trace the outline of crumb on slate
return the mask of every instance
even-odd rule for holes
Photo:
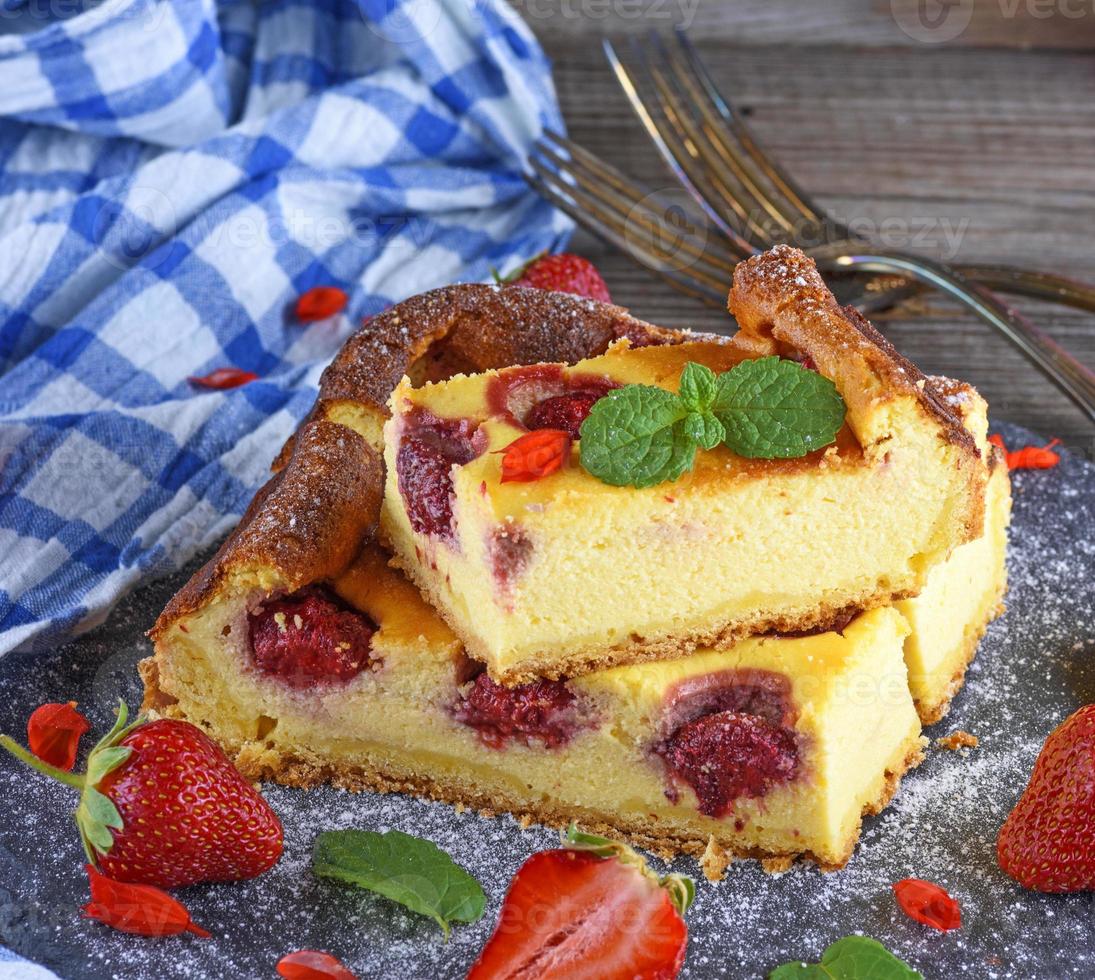
[[[717,843],[713,835],[709,837],[706,849],[700,862],[703,873],[706,879],[713,883],[721,881],[731,861],[730,855]]]
[[[762,869],[767,873],[774,875],[782,874],[791,870],[795,863],[795,857],[785,855],[760,859]]]
[[[976,748],[979,743],[979,739],[975,735],[963,730],[956,730],[946,736],[936,740],[936,747],[950,751],[958,751],[964,749],[969,749]]]

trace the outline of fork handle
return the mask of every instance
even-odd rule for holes
[[[1033,298],[1095,313],[1095,287],[1074,279],[1038,271],[1032,271],[1005,265],[977,265],[964,263],[955,267],[966,279],[970,279],[991,290]]]
[[[1095,373],[1077,360],[1047,334],[1001,300],[996,294],[949,266],[918,256],[864,249],[854,251],[846,245],[827,253],[825,249],[811,250],[821,264],[835,271],[856,271],[903,276],[936,288],[950,295],[1011,341],[1052,381],[1084,411],[1090,421],[1095,422]]]

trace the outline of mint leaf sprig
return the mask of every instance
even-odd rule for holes
[[[676,479],[692,468],[697,448],[710,450],[722,442],[740,456],[751,458],[798,458],[832,443],[844,420],[845,404],[832,381],[795,362],[772,356],[742,362],[718,376],[706,366],[692,362],[684,365],[677,394],[652,386],[634,384],[615,389],[596,402],[580,429],[580,457],[583,468],[609,485],[645,488]]]
[[[769,974],[768,980],[923,980],[922,975],[895,956],[875,940],[868,937],[855,935],[842,938],[828,947],[817,964],[794,962],[782,965]]]
[[[383,833],[353,829],[319,833],[315,842],[311,869],[315,875],[339,880],[377,893],[419,914],[434,919],[448,939],[451,922],[473,923],[482,917],[485,909],[485,895],[479,882],[453,861],[449,855],[430,841],[393,830]]]

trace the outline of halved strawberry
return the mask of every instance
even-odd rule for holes
[[[678,975],[685,958],[688,931],[682,916],[695,896],[692,880],[674,874],[659,879],[633,850],[607,839],[580,833],[572,826],[566,836],[567,848],[536,853],[521,866],[510,885],[496,929],[468,974],[469,980],[549,980],[553,978],[600,980],[670,980]]]

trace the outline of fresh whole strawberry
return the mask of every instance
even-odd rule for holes
[[[688,930],[682,917],[695,895],[692,880],[676,875],[658,878],[632,849],[599,837],[579,833],[572,827],[567,835],[568,848],[541,852],[528,859],[516,873],[505,899],[497,927],[468,974],[468,980],[551,980],[557,978],[600,980],[673,980],[683,966]]]
[[[113,729],[89,752],[86,773],[68,773],[43,762],[3,735],[0,744],[31,766],[81,791],[76,820],[89,861],[112,880],[173,888],[204,882],[238,880],[256,877],[277,863],[282,851],[282,827],[278,817],[251,784],[245,780],[220,747],[194,725],[176,720],[137,721],[127,725],[127,709],[122,703]]]
[[[552,291],[569,293],[610,304],[611,300],[606,284],[598,271],[589,260],[570,253],[547,254],[543,253],[532,260],[503,282],[508,284]]]
[[[1035,764],[1028,786],[1001,829],[997,844],[998,860],[1002,869],[1025,887],[1044,892],[1095,891],[1095,704],[1089,704],[1071,715],[1049,735]]]

